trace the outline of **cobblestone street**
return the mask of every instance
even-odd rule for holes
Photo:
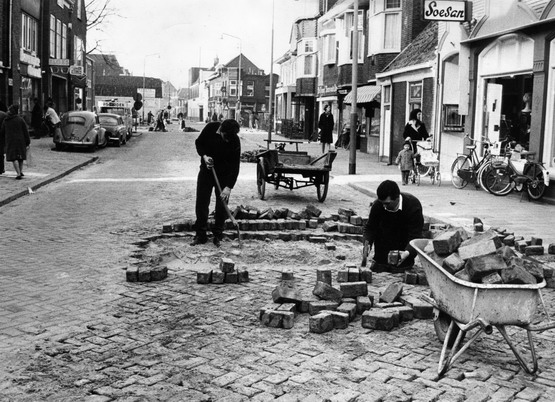
[[[224,241],[220,250],[210,243],[196,248],[189,246],[191,232],[153,238],[143,251],[139,240],[161,234],[162,224],[194,218],[195,187],[199,161],[194,148],[195,132],[181,133],[173,124],[167,133],[141,131],[121,148],[110,147],[98,151],[96,161],[34,192],[0,207],[0,218],[4,240],[0,245],[3,264],[0,274],[0,401],[240,401],[244,400],[325,401],[555,401],[555,344],[552,330],[533,334],[541,371],[535,377],[524,373],[498,331],[481,337],[440,381],[436,377],[441,345],[434,331],[432,320],[414,319],[389,332],[363,329],[359,315],[347,328],[317,335],[308,331],[308,314],[299,314],[291,330],[268,328],[259,323],[259,309],[271,302],[271,291],[280,283],[282,270],[294,271],[294,286],[311,293],[318,267],[328,267],[335,274],[347,262],[360,263],[361,243],[337,239],[335,252],[306,241],[281,241],[245,240],[241,251],[230,241]],[[517,197],[495,198],[474,190],[454,190],[447,181],[441,188],[428,185],[406,189],[422,199],[426,214],[464,225],[474,216],[482,216],[487,225],[504,225],[518,234],[544,236],[544,244],[555,241],[546,213],[552,213],[553,205],[521,202]],[[229,205],[301,209],[310,203],[319,206],[325,215],[337,212],[338,207],[351,208],[366,217],[373,185],[380,179],[399,176],[395,167],[367,163],[368,158],[360,157],[360,181],[345,178],[348,153],[339,151],[328,196],[324,204],[319,204],[313,188],[291,191],[270,189],[266,202],[256,198],[255,164],[242,163],[240,176]],[[224,256],[249,269],[251,281],[243,284],[199,285],[196,281],[196,270],[216,265]],[[125,282],[125,268],[139,258],[160,259],[169,266],[168,278],[160,282],[134,283]],[[368,291],[377,297],[390,283],[402,281],[402,274],[376,273]],[[246,131],[241,134],[243,151],[263,145],[264,133]],[[509,333],[521,351],[528,353],[526,331],[510,328]],[[403,295],[429,295],[427,286],[405,285]],[[555,299],[552,288],[542,291],[549,313],[555,312]],[[51,153],[56,157],[82,159],[67,152]],[[496,204],[504,213],[495,213],[483,200]],[[548,321],[540,307],[535,322]],[[310,144],[311,153],[320,145]]]

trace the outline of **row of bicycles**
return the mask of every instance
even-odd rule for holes
[[[472,183],[477,187],[481,187],[486,191],[497,196],[505,196],[514,191],[525,192],[531,199],[538,200],[543,196],[549,183],[549,174],[543,164],[534,161],[535,153],[523,150],[518,144],[511,142],[502,147],[500,152],[492,152],[494,144],[487,140],[482,141],[471,139],[467,134],[466,138],[475,144],[466,146],[470,153],[458,156],[453,163],[451,169],[452,182],[455,187],[461,189]],[[477,143],[481,143],[484,149],[483,157],[479,158],[476,149]]]

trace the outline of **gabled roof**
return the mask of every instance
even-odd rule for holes
[[[257,66],[244,55],[241,52],[241,69],[244,70],[253,69],[260,70]],[[238,67],[239,65],[239,55],[234,58],[224,65],[226,67]]]
[[[382,72],[392,71],[415,65],[421,64],[426,62],[435,60],[438,43],[438,23],[435,21],[431,21],[426,27],[408,46],[403,49],[396,58],[391,61],[391,62]]]

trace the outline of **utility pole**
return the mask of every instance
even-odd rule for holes
[[[356,142],[358,133],[357,132],[357,92],[358,70],[358,13],[358,0],[354,0],[353,31],[353,40],[352,42],[353,46],[352,53],[352,88],[351,92],[352,96],[350,122],[350,128],[351,126],[350,137],[349,174],[356,174]]]

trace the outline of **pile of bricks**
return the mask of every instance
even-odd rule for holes
[[[235,268],[235,264],[230,258],[222,258],[219,264],[219,269],[212,270],[208,269],[199,271],[197,273],[197,284],[222,284],[233,283],[233,284],[249,282],[249,274],[247,270]]]
[[[168,271],[167,266],[160,265],[152,267],[153,266],[147,266],[129,265],[126,270],[126,282],[145,282],[160,281],[167,278]]]
[[[546,277],[553,286],[553,269],[548,267],[544,268],[543,264],[529,257],[544,254],[542,239],[534,238],[527,241],[520,237],[501,229],[490,229],[483,232],[483,223],[476,218],[474,224],[475,232],[473,236],[469,236],[468,232],[463,228],[450,228],[440,233],[432,240],[424,251],[435,261],[451,274],[460,279],[470,282],[488,284],[533,284],[541,282]],[[550,245],[547,250],[555,252],[555,245]]]

